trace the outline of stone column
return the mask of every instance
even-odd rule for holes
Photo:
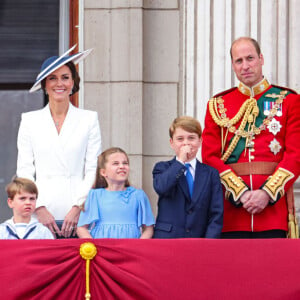
[[[168,128],[171,121],[178,114],[179,52],[179,9],[177,0],[167,1],[132,1],[116,0],[112,1],[86,0],[84,6],[84,48],[94,48],[94,51],[86,61],[84,71],[84,108],[98,111],[103,141],[103,149],[113,146],[121,147],[129,154],[131,167],[130,179],[133,186],[144,189],[150,198],[155,213],[157,197],[152,187],[152,169],[155,162],[159,160],[171,157],[168,140]]]
[[[180,41],[179,33],[180,29],[179,18],[179,8],[177,0],[167,1],[144,1],[143,26],[143,78],[144,82],[143,87],[143,187],[151,199],[154,212],[156,212],[156,206],[157,196],[152,187],[152,170],[156,162],[171,159],[173,155],[169,145],[169,140],[168,129],[173,119],[177,117],[179,112],[180,100],[178,95],[179,79],[179,63]]]
[[[131,174],[130,178],[133,184],[138,187],[142,187],[142,147],[143,125],[142,120],[143,98],[143,16],[142,1],[112,1],[86,0],[84,10],[84,40],[85,48],[94,48],[93,54],[86,60],[84,77],[85,83],[85,108],[98,111],[100,122],[103,145],[103,150],[115,146],[120,147],[128,153],[131,165]]]

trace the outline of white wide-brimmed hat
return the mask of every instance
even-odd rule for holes
[[[34,84],[29,91],[30,93],[36,91],[41,88],[41,81],[44,79],[53,72],[62,66],[71,61],[75,64],[79,63],[81,61],[85,58],[91,53],[93,49],[89,49],[82,52],[79,52],[75,54],[70,56],[68,55],[76,46],[75,44],[73,47],[60,56],[53,56],[45,60],[42,65],[40,73],[38,75]]]

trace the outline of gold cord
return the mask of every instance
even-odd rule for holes
[[[269,94],[265,97],[271,97],[276,99],[274,107],[270,111],[269,115],[263,121],[262,125],[260,127],[256,127],[255,124],[256,119],[259,114],[259,109],[255,98],[250,98],[245,101],[235,116],[230,120],[226,115],[226,109],[224,106],[224,100],[220,97],[215,98],[211,98],[209,102],[209,110],[213,120],[217,125],[221,127],[221,155],[222,153],[221,161],[222,159],[225,163],[236,147],[238,142],[241,137],[246,138],[246,147],[250,144],[255,135],[260,134],[262,130],[265,130],[266,126],[270,123],[277,112],[287,93],[287,91],[281,91],[279,95],[275,94]],[[234,136],[228,148],[225,153],[224,153],[228,132],[234,133]],[[234,125],[238,123],[242,119],[238,130]],[[247,131],[245,129],[247,122],[249,125]],[[223,128],[227,129],[224,138],[224,132]],[[219,113],[220,110],[221,116]]]
[[[231,119],[230,119],[226,117],[220,117],[218,112],[217,105],[218,101],[221,104],[224,100],[220,97],[216,98],[214,98],[210,99],[209,104],[209,110],[214,121],[218,126],[223,127],[228,127],[228,128],[234,125],[241,119],[249,105],[254,100],[256,103],[256,99],[250,98],[244,102],[240,109],[235,116]]]
[[[95,245],[93,243],[87,242],[80,245],[80,254],[82,258],[86,260],[86,288],[85,299],[88,300],[91,298],[90,289],[90,280],[89,282],[90,274],[90,260],[92,260],[95,256],[97,254],[97,250]]]
[[[218,114],[217,103],[223,103],[223,98],[212,98],[209,103],[209,109],[214,122],[222,128],[225,127],[227,128],[225,139],[222,132],[222,153],[223,153],[228,132],[235,132],[236,130],[234,126],[239,120],[243,117],[243,118],[238,130],[243,132],[248,120],[254,117],[249,114],[253,111],[254,107],[257,107],[255,98],[250,98],[245,101],[235,116],[231,119]],[[225,162],[227,160],[235,148],[241,136],[236,134],[225,153],[223,155],[221,159]]]

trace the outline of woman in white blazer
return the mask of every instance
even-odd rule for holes
[[[22,114],[18,137],[17,177],[25,177],[35,181],[39,191],[39,195],[35,212],[38,220],[59,236],[66,237],[75,236],[81,206],[94,182],[97,162],[97,157],[101,152],[101,138],[98,117],[96,112],[75,108],[70,101],[70,96],[78,91],[80,79],[74,65],[87,56],[91,52],[89,50],[68,56],[69,52],[73,50],[75,46],[59,57],[55,56],[48,58],[43,64],[41,70],[30,92],[42,88],[49,101],[43,109]]]

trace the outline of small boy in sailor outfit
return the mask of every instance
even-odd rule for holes
[[[13,217],[0,225],[0,239],[54,239],[53,235],[49,229],[37,221],[37,220],[31,217],[35,209],[38,192],[37,188],[34,182],[28,179],[15,177],[6,187],[6,191],[8,196],[7,202],[9,207],[13,209]]]

